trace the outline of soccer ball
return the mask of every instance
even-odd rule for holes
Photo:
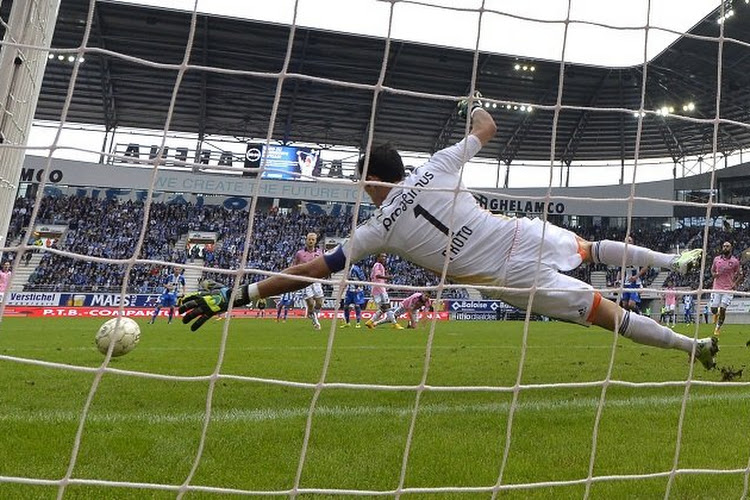
[[[110,342],[115,342],[112,353],[112,357],[116,357],[124,355],[128,353],[134,349],[138,343],[140,338],[140,330],[139,326],[133,319],[124,317],[113,318],[105,322],[99,329],[95,338],[95,343],[98,349],[102,354],[106,355],[110,346]]]

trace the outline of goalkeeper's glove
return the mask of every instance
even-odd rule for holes
[[[229,298],[231,291],[230,287],[225,287],[215,288],[189,295],[185,297],[179,311],[183,316],[182,323],[187,324],[195,319],[195,321],[191,326],[191,330],[195,331],[213,316],[226,311],[229,306]],[[240,297],[236,298],[232,304],[236,307],[248,304],[250,300],[247,294],[247,286],[243,285],[240,289]]]
[[[464,99],[459,102],[457,106],[457,113],[459,117],[464,119],[468,116],[471,116],[471,112],[475,109],[480,108],[483,106],[481,99],[482,95],[479,91],[474,91],[474,99]]]
[[[223,283],[217,282],[211,279],[206,278],[201,280],[200,280],[198,285],[200,290],[209,291],[219,288],[223,288],[227,286]]]

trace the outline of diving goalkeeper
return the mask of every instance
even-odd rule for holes
[[[463,186],[460,173],[463,165],[496,135],[496,123],[473,97],[462,103],[463,111],[470,113],[471,127],[470,134],[458,143],[434,154],[427,163],[416,169],[406,179],[402,158],[393,147],[386,144],[372,149],[369,156],[361,157],[357,165],[363,179],[395,185],[365,184],[364,189],[378,209],[368,221],[356,228],[350,239],[320,257],[285,270],[286,276],[275,276],[241,288],[233,306],[243,305],[252,300],[302,288],[310,283],[295,277],[324,278],[343,269],[347,258],[354,263],[368,255],[383,252],[394,253],[440,275],[447,258],[447,277],[459,283],[499,287],[496,296],[509,304],[546,316],[587,326],[592,324],[620,334],[640,344],[692,353],[708,369],[714,369],[718,343],[715,338],[693,339],[661,325],[650,318],[626,311],[613,302],[606,300],[588,284],[560,272],[574,269],[583,263],[659,267],[685,273],[701,259],[702,249],[692,249],[679,255],[662,253],[638,246],[610,240],[590,242],[569,231],[539,219],[497,217],[480,208],[474,198]],[[191,330],[197,329],[212,316],[227,309],[231,298],[229,289],[224,287],[186,298],[180,309],[185,324],[192,322]]]

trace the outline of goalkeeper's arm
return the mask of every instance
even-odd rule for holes
[[[495,122],[491,115],[483,108],[474,108],[471,113],[471,120],[472,127],[470,133],[478,138],[484,147],[494,136],[497,130]]]
[[[495,122],[490,113],[485,110],[483,106],[482,94],[476,90],[472,97],[468,99],[463,99],[458,105],[458,116],[464,118],[468,115],[471,121],[471,127],[470,134],[476,136],[484,147],[493,137],[497,130]]]
[[[296,279],[291,277],[283,276],[273,276],[254,284],[248,285],[248,296],[251,300],[254,298],[264,298],[297,290],[308,286],[311,282]],[[341,269],[331,269],[328,264],[325,256],[320,256],[306,263],[290,267],[283,271],[283,274],[290,276],[302,276],[312,278],[324,278]]]
[[[273,276],[260,282],[241,287],[238,295],[233,302],[234,308],[249,304],[251,301],[304,288],[309,282],[296,279],[290,276],[303,276],[313,278],[323,278],[343,268],[339,253],[332,261],[330,256],[321,256],[309,262],[290,267],[283,272],[288,276]],[[179,311],[183,315],[183,323],[188,324],[195,319],[195,322],[190,326],[192,331],[199,329],[210,317],[228,310],[231,290],[225,286],[216,287],[185,297]],[[334,264],[329,265],[327,258]]]

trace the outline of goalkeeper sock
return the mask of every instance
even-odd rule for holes
[[[608,240],[603,240],[592,243],[591,258],[594,263],[600,263],[617,266],[623,265],[623,256],[625,256],[625,266],[631,265],[669,268],[675,258],[675,254],[667,254],[653,251],[647,248],[631,244],[627,244],[627,251],[625,243]]]
[[[673,348],[679,349],[686,352],[692,352],[693,339],[675,332],[671,329],[661,325],[650,318],[631,313],[630,311],[626,311],[622,319],[618,332],[625,337],[637,343],[666,349]]]

